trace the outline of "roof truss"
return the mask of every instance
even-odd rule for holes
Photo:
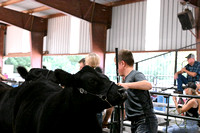
[[[89,0],[53,0],[53,3],[52,0],[34,0],[36,1],[52,8],[59,10],[63,13],[65,14],[69,14],[77,17],[90,22],[94,23],[98,23],[105,24],[108,26],[112,25],[111,24],[111,21],[112,7],[106,6],[92,2]]]

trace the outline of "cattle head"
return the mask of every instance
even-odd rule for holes
[[[84,100],[87,99],[87,103],[94,108],[98,111],[102,111],[103,109],[111,107],[123,102],[126,99],[127,95],[125,89],[120,86],[116,85],[114,82],[110,81],[108,77],[101,73],[97,72],[92,68],[88,66],[85,66],[84,68],[77,73],[73,75],[64,71],[59,69],[55,70],[55,75],[58,80],[61,84],[62,85],[66,87],[68,86],[72,86],[75,91],[73,92],[78,93],[82,96]]]
[[[23,79],[25,79],[25,81],[32,81],[41,80],[39,79],[43,78],[47,79],[55,83],[57,83],[57,80],[55,76],[53,71],[46,69],[37,68],[33,68],[28,72],[24,67],[20,66],[17,68],[17,70],[18,72]]]

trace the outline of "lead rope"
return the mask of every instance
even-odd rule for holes
[[[106,96],[99,94],[100,95],[96,94],[95,94],[88,92],[82,88],[79,88],[79,92],[82,94],[89,94],[95,96],[96,96],[102,100],[103,101],[107,102],[108,103],[111,108],[112,106],[112,104],[107,100],[107,96]]]
[[[47,80],[49,75],[50,71],[51,70],[48,70],[48,72],[46,76],[46,78]]]

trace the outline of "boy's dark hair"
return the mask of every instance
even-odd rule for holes
[[[127,50],[120,50],[118,54],[118,62],[122,61],[122,60],[128,64],[126,65],[133,66],[134,62],[134,59],[131,51]]]
[[[77,63],[83,63],[85,66],[85,58],[83,58]]]

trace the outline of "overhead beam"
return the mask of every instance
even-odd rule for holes
[[[107,27],[110,27],[111,23],[112,7],[110,7],[99,4],[92,2],[89,0],[53,0],[53,3],[52,0],[34,0],[40,3],[45,4],[45,5],[56,9],[59,10],[65,14],[69,14],[77,17],[90,22],[93,23],[99,23],[107,25]]]
[[[53,8],[51,8],[46,6],[42,6],[40,7],[31,9],[22,11],[24,13],[34,13],[43,11],[48,10]],[[42,18],[47,18],[47,19],[61,16],[66,16],[66,14],[61,13],[58,13],[54,14],[42,16]]]
[[[25,0],[10,0],[0,3],[0,6],[8,6],[9,5],[18,3],[23,1]]]
[[[48,18],[46,19],[52,18],[64,16],[66,16],[66,14],[60,13],[55,13],[57,14],[45,15],[47,16],[42,16],[42,18]]]
[[[51,8],[46,6],[42,6],[40,7],[31,9],[22,11],[24,13],[32,13],[39,12],[51,9]]]
[[[21,28],[31,31],[38,32],[46,32],[47,30],[47,19],[34,16],[27,14],[21,13],[23,12],[18,12],[13,10],[2,7],[0,7],[0,20],[12,25],[14,25]]]
[[[122,0],[120,1],[110,2],[104,5],[109,6],[113,6],[111,7],[118,6],[128,4],[133,3],[145,1],[147,0]]]

